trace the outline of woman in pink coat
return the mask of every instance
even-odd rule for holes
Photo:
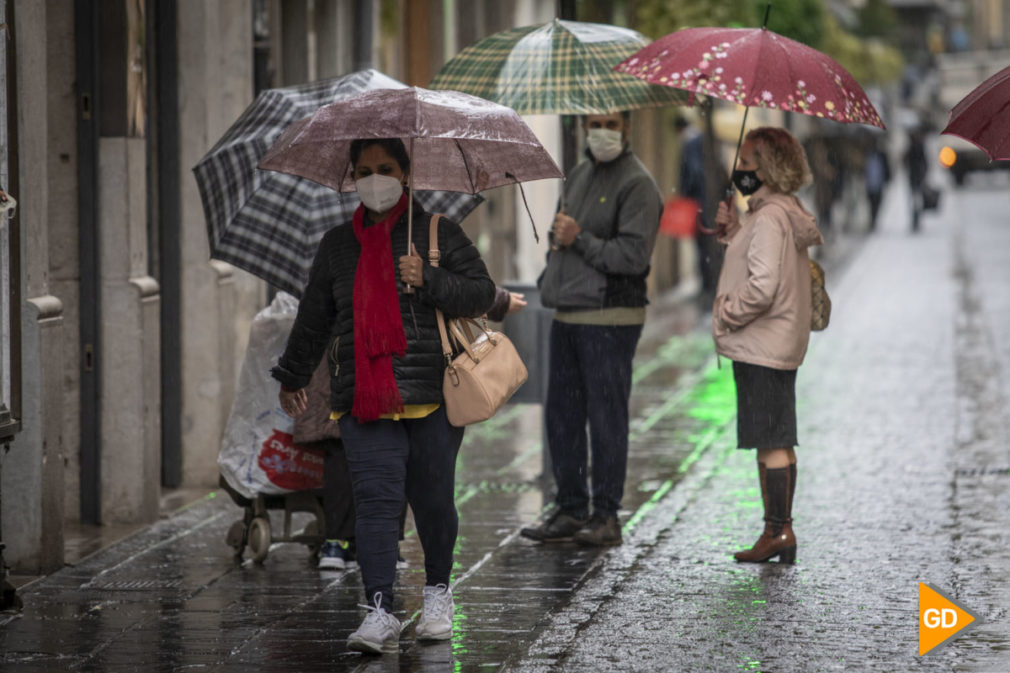
[[[796,480],[796,445],[795,378],[808,346],[811,315],[811,286],[808,247],[823,243],[814,218],[793,194],[812,179],[803,148],[793,136],[781,128],[761,127],[747,133],[732,180],[742,195],[749,196],[748,211],[739,218],[734,207],[721,203],[715,219],[722,233],[719,239],[727,245],[713,309],[713,332],[718,353],[732,360],[737,393],[737,427],[739,448],[756,449],[764,509],[765,530],[751,549],[736,552],[735,559],[746,562],[764,562],[777,556],[780,562],[793,563],[796,555],[796,539],[792,529],[791,509]]]

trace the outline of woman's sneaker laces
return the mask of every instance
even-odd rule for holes
[[[446,640],[451,638],[454,613],[454,603],[451,590],[444,584],[439,584],[435,586],[425,586],[423,590],[424,605],[415,632],[417,640]]]
[[[369,611],[358,629],[348,637],[348,649],[373,654],[394,654],[398,652],[398,646],[400,631],[400,622],[382,607],[382,593],[377,591],[374,597],[374,606],[360,605]]]

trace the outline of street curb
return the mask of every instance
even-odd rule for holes
[[[579,638],[582,628],[592,623],[593,619],[617,593],[617,588],[637,571],[639,564],[660,545],[678,523],[682,514],[708,486],[726,460],[735,450],[735,414],[730,420],[710,430],[698,456],[685,470],[681,479],[658,499],[645,502],[628,521],[638,520],[622,545],[600,555],[590,566],[572,592],[571,600],[550,615],[540,634],[525,653],[513,655],[500,670],[540,670],[545,666],[552,668],[561,664],[567,652]],[[711,362],[703,370],[702,377],[711,368]]]

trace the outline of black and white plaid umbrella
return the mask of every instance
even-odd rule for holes
[[[307,283],[309,270],[321,237],[332,227],[348,222],[360,202],[356,192],[341,193],[310,180],[289,174],[258,169],[257,165],[268,149],[289,124],[312,114],[321,107],[362,91],[386,88],[405,88],[404,84],[374,70],[364,70],[337,78],[298,86],[268,90],[261,93],[194,169],[205,214],[212,258],[225,261],[245,270],[298,297]],[[440,213],[459,223],[482,201],[481,197],[463,193],[419,190],[415,196],[428,212]]]

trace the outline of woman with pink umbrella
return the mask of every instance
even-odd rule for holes
[[[374,91],[326,106],[288,128],[258,165],[262,168],[290,173],[339,190],[356,190],[362,202],[348,226],[335,227],[322,238],[285,353],[272,373],[282,383],[281,404],[290,413],[299,414],[305,403],[304,390],[327,345],[336,341],[330,401],[344,444],[354,490],[357,552],[369,613],[347,642],[351,649],[376,654],[396,652],[401,625],[392,612],[400,511],[409,502],[425,556],[423,606],[415,634],[421,640],[446,640],[452,636],[454,609],[450,578],[458,525],[454,499],[455,461],[464,430],[448,423],[441,386],[446,365],[435,309],[450,317],[478,317],[493,306],[495,287],[477,249],[458,224],[441,217],[437,230],[438,266],[424,262],[416,251],[428,251],[431,215],[413,196],[414,187],[476,193],[493,187],[562,175],[556,164],[514,110],[464,94],[414,88]]]
[[[350,649],[377,654],[397,652],[401,625],[392,612],[400,517],[405,499],[410,504],[425,555],[424,607],[415,632],[419,640],[444,640],[451,637],[454,606],[449,584],[458,523],[454,500],[455,463],[464,428],[450,426],[442,402],[443,356],[434,307],[452,316],[480,317],[495,300],[495,287],[475,246],[457,224],[442,218],[439,229],[440,266],[425,265],[419,256],[400,254],[412,246],[427,250],[430,215],[417,203],[412,210],[419,225],[408,236],[408,178],[412,163],[401,139],[356,139],[350,146],[351,173],[362,201],[349,227],[334,227],[322,238],[285,352],[271,373],[282,383],[281,406],[294,416],[303,412],[307,401],[305,388],[327,345],[336,340],[335,374],[331,378],[331,417],[338,420],[352,480],[355,504],[357,552],[369,613],[347,642]],[[415,289],[413,294],[398,292],[398,281]]]

